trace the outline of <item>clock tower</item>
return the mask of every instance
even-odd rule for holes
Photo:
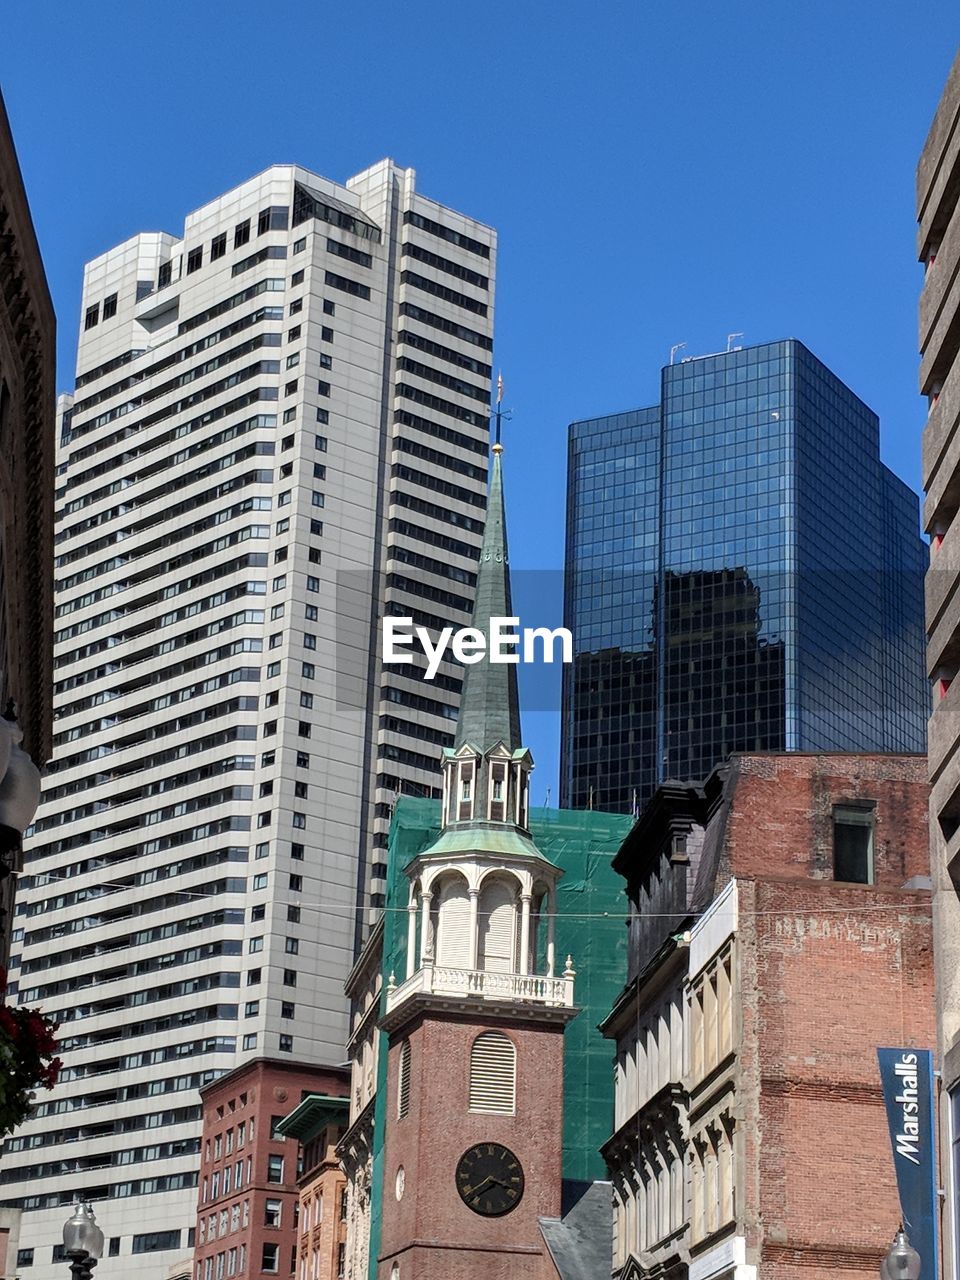
[[[403,869],[409,883],[404,973],[389,975],[381,1025],[389,1040],[378,1280],[543,1280],[557,1275],[540,1231],[539,1220],[560,1217],[562,1176],[563,1030],[575,1013],[572,962],[557,973],[553,931],[560,870],[540,854],[528,831],[528,798],[532,756],[521,744],[516,665],[484,661],[464,667],[463,694],[454,745],[443,752],[442,829],[438,840]],[[513,617],[501,473],[502,447],[493,445],[488,513],[477,580],[474,627],[488,635],[491,618]]]

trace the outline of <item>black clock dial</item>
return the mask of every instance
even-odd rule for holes
[[[484,1216],[502,1216],[515,1208],[522,1198],[524,1187],[524,1176],[519,1160],[509,1149],[499,1143],[485,1142],[469,1148],[461,1157],[456,1170],[456,1185],[460,1197],[471,1210]]]

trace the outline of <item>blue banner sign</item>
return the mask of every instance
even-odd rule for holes
[[[938,1228],[933,1057],[931,1050],[878,1048],[879,1065],[904,1227],[921,1260],[921,1280],[939,1280]],[[889,1232],[891,1239],[897,1224],[892,1223]]]

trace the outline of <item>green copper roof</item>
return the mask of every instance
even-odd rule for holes
[[[293,1111],[275,1125],[275,1131],[287,1137],[294,1137],[303,1142],[307,1142],[324,1128],[337,1124],[346,1125],[349,1115],[349,1098],[314,1094],[308,1094]]]
[[[456,748],[468,743],[484,753],[501,741],[512,752],[521,746],[517,664],[490,662],[486,659],[464,667],[464,679],[455,743]],[[494,617],[513,617],[501,467],[501,452],[499,446],[494,446],[488,508],[478,574],[472,625],[489,639],[489,620]]]
[[[425,851],[424,856],[437,856],[460,857],[472,854],[483,853],[499,857],[543,857],[531,838],[513,825],[472,822],[461,825],[445,827],[436,842]]]

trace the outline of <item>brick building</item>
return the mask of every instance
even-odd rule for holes
[[[199,1190],[195,1235],[194,1280],[227,1280],[231,1277],[289,1276],[295,1269],[297,1244],[298,1154],[296,1145],[281,1130],[282,1121],[309,1095],[319,1094],[331,1099],[348,1095],[348,1072],[335,1068],[311,1068],[268,1059],[258,1059],[231,1072],[201,1090],[203,1120]],[[176,1240],[165,1238],[152,1245],[157,1249],[174,1249],[181,1245],[178,1231]]]
[[[295,1219],[297,1238],[294,1280],[344,1280],[347,1274],[347,1249],[348,1184],[338,1159],[337,1146],[347,1128],[350,1105],[348,1097],[333,1097],[311,1093],[275,1128],[278,1134],[299,1140],[298,1210]]]
[[[874,1276],[900,1215],[876,1057],[877,1046],[931,1047],[935,1035],[930,886],[926,843],[927,771],[920,755],[736,755],[702,784],[665,784],[656,792],[614,863],[625,879],[631,907],[629,982],[602,1029],[617,1045],[615,1131],[603,1150],[614,1182],[614,1275],[623,1280],[644,1276],[781,1280]]]

